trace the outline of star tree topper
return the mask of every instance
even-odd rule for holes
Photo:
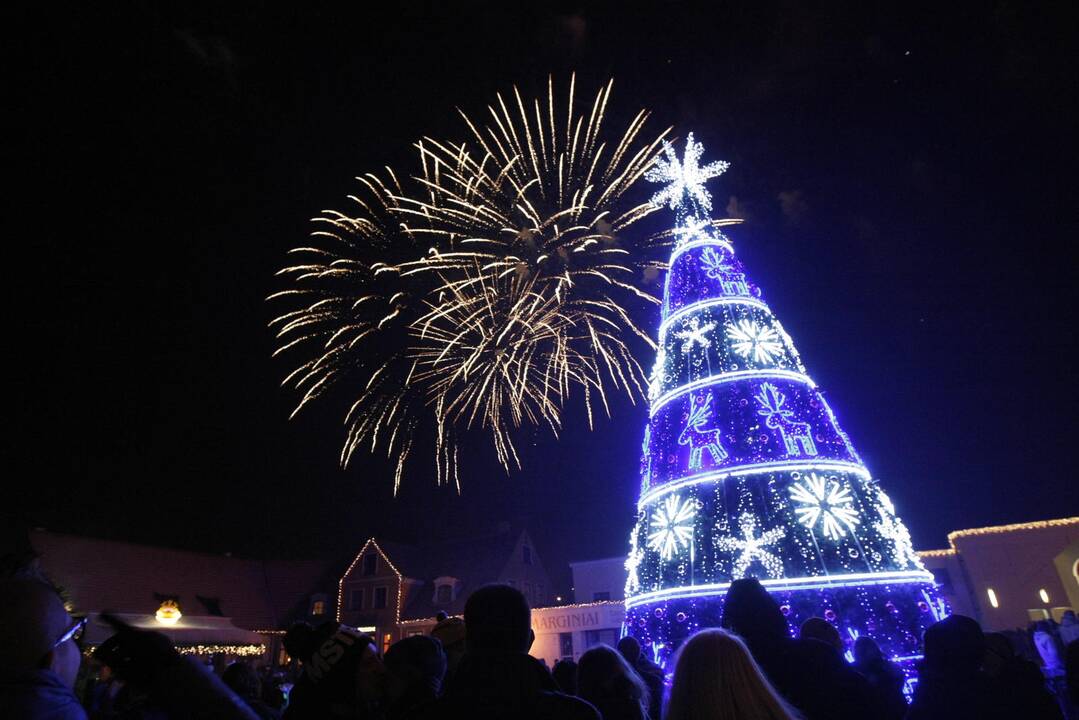
[[[669,143],[664,142],[664,151],[666,158],[658,158],[652,168],[647,171],[644,177],[649,181],[667,183],[666,187],[654,194],[650,200],[651,204],[659,206],[666,204],[676,212],[686,209],[688,214],[705,221],[710,216],[712,208],[710,194],[703,185],[708,179],[719,176],[729,168],[730,164],[725,161],[714,161],[702,167],[698,164],[704,149],[702,144],[695,142],[691,132],[687,138],[686,148],[681,162],[677,157],[673,148]],[[693,209],[684,208],[687,196]]]

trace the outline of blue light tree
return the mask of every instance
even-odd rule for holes
[[[777,598],[793,629],[810,616],[822,616],[836,625],[846,639],[868,634],[878,641],[885,653],[910,668],[917,657],[924,628],[948,612],[887,495],[872,478],[822,394],[807,373],[790,338],[746,274],[721,226],[711,219],[711,201],[703,182],[727,170],[727,162],[699,163],[703,148],[690,135],[681,161],[669,145],[646,179],[667,183],[651,200],[675,210],[677,243],[671,255],[650,389],[650,417],[645,429],[641,469],[641,489],[626,567],[627,629],[664,662],[683,639],[700,627],[719,626],[725,592],[732,580],[753,575]]]

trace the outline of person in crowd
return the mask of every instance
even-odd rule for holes
[[[218,720],[259,720],[247,704],[206,667],[191,656],[180,656],[167,636],[160,633],[137,629],[105,613],[99,617],[117,631],[94,650],[93,659],[107,666],[123,685],[115,701],[120,717],[157,718],[184,718],[203,717]]]
[[[1079,719],[1079,640],[1075,640],[1068,645],[1065,652],[1065,667],[1066,687],[1071,708],[1075,717]],[[1068,720],[1073,720],[1070,716]]]
[[[810,720],[824,719],[835,720],[877,717],[882,714],[869,682],[847,664],[835,648],[814,640],[793,639],[790,635],[790,628],[777,603],[756,578],[744,578],[733,582],[727,594],[721,624],[742,638],[765,675],[781,696]]]
[[[950,720],[979,719],[992,720],[1010,717],[988,677],[981,669],[985,654],[985,637],[977,622],[967,616],[953,615],[930,626],[924,634],[924,658],[907,720]]]
[[[552,671],[552,675],[562,693],[569,695],[577,695],[577,663],[569,658],[556,661]]]
[[[1079,622],[1074,611],[1070,609],[1063,612],[1058,631],[1062,644],[1066,647],[1070,646],[1074,641],[1079,640]]]
[[[281,712],[275,711],[262,701],[263,693],[262,683],[255,669],[243,661],[236,661],[227,666],[222,674],[222,681],[246,703],[261,720],[278,720]]]
[[[650,701],[648,713],[652,720],[658,720],[664,692],[664,675],[662,669],[656,664],[646,657],[638,640],[628,635],[618,640],[617,649],[631,666],[638,672],[648,689]]]
[[[304,667],[291,691],[288,705],[283,716],[284,720],[296,720],[344,718],[365,718],[374,716],[382,700],[384,688],[384,668],[371,638],[331,620],[314,629],[308,623],[296,623],[286,633],[283,643],[290,656],[300,659]]]
[[[803,639],[816,640],[836,649],[841,656],[845,651],[844,644],[837,628],[822,617],[811,617],[804,621],[800,628],[799,637]]]
[[[430,632],[431,636],[440,642],[447,660],[447,678],[452,676],[465,652],[465,628],[464,621],[458,617],[443,617]]]
[[[386,693],[387,703],[385,715],[388,720],[403,720],[424,715],[439,696],[446,671],[446,657],[438,640],[430,636],[417,635],[402,639],[389,648],[383,659],[386,671]]]
[[[1012,717],[1025,717],[1031,720],[1064,720],[1055,699],[1046,687],[1045,680],[1041,672],[1035,664],[1018,656],[1010,639],[1002,633],[987,633],[985,637],[985,652],[982,665],[984,671],[991,681],[1004,706],[1010,708],[1008,715]]]
[[[648,688],[637,672],[630,666],[619,652],[605,645],[599,645],[589,649],[581,656],[577,671],[578,696],[595,706],[605,720],[648,720],[649,698]]]
[[[86,622],[71,617],[54,589],[35,579],[22,578],[0,581],[0,712],[9,713],[8,717],[45,718],[60,720],[85,720],[87,716],[72,690],[82,661],[76,640]]]
[[[853,649],[854,661],[853,667],[868,680],[878,700],[878,705],[882,711],[882,720],[901,720],[909,709],[903,691],[905,680],[903,672],[894,664],[886,659],[875,641],[867,636],[861,636],[856,639]]]
[[[674,663],[675,668],[664,720],[795,720],[801,717],[773,688],[741,639],[723,629],[705,629],[696,633],[679,649]]]
[[[472,720],[503,719],[522,720],[542,720],[557,718],[561,720],[600,720],[597,711],[588,703],[560,692],[549,672],[535,659],[527,654],[534,638],[531,628],[531,611],[521,591],[506,585],[488,585],[478,589],[467,600],[464,613],[466,652],[454,674],[448,680],[444,696],[436,705],[430,717],[468,718]]]

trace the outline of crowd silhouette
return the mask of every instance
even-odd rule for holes
[[[278,677],[239,660],[216,674],[192,657],[179,654],[163,634],[133,628],[106,616],[117,632],[84,658],[78,641],[86,620],[71,617],[54,588],[34,577],[0,579],[0,718],[67,720],[147,720],[182,718],[219,718],[223,720],[422,720],[448,718],[531,720],[811,720],[867,718],[922,720],[988,719],[1077,720],[1079,703],[1079,640],[1068,633],[1076,621],[1071,615],[1058,627],[1041,625],[1032,630],[1044,660],[1041,666],[1022,656],[1009,635],[984,632],[973,619],[955,614],[931,626],[924,635],[924,655],[909,705],[904,690],[907,680],[870,637],[859,637],[848,651],[835,627],[820,617],[805,621],[795,638],[777,603],[754,578],[734,582],[728,592],[720,628],[703,628],[683,643],[664,673],[631,637],[622,638],[616,648],[597,644],[574,660],[559,661],[552,670],[528,653],[534,639],[529,606],[520,591],[505,585],[485,585],[467,599],[463,618],[441,617],[430,634],[405,637],[380,654],[373,638],[337,623],[293,625],[283,639],[286,650],[300,661],[293,677]],[[94,678],[76,694],[77,679],[90,668]]]

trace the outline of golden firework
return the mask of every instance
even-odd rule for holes
[[[523,425],[545,425],[557,434],[565,402],[575,387],[583,391],[590,424],[595,399],[606,411],[609,388],[636,398],[644,392],[645,374],[627,342],[633,335],[651,345],[650,337],[631,318],[636,302],[660,303],[644,286],[665,266],[654,254],[655,239],[636,239],[625,230],[655,209],[650,203],[627,203],[627,193],[652,165],[667,131],[645,141],[640,138],[649,113],[640,111],[621,134],[609,134],[603,125],[613,83],[609,83],[580,109],[575,102],[575,79],[571,78],[566,106],[557,110],[553,82],[549,80],[546,97],[526,102],[515,87],[508,101],[499,93],[483,124],[462,113],[468,137],[459,143],[425,137],[417,143],[418,173],[403,184],[389,168],[383,176],[365,175],[351,213],[327,211],[317,218],[313,244],[292,251],[305,259],[282,270],[291,286],[271,297],[292,302],[294,307],[271,322],[281,342],[277,353],[306,353],[284,382],[302,394],[293,414],[334,387],[346,386],[355,398],[345,418],[347,434],[340,459],[346,466],[358,448],[382,449],[396,460],[395,490],[399,485],[419,427],[433,417],[438,481],[458,485],[456,433],[478,426],[490,432],[499,461],[507,469],[521,464],[511,436]]]

